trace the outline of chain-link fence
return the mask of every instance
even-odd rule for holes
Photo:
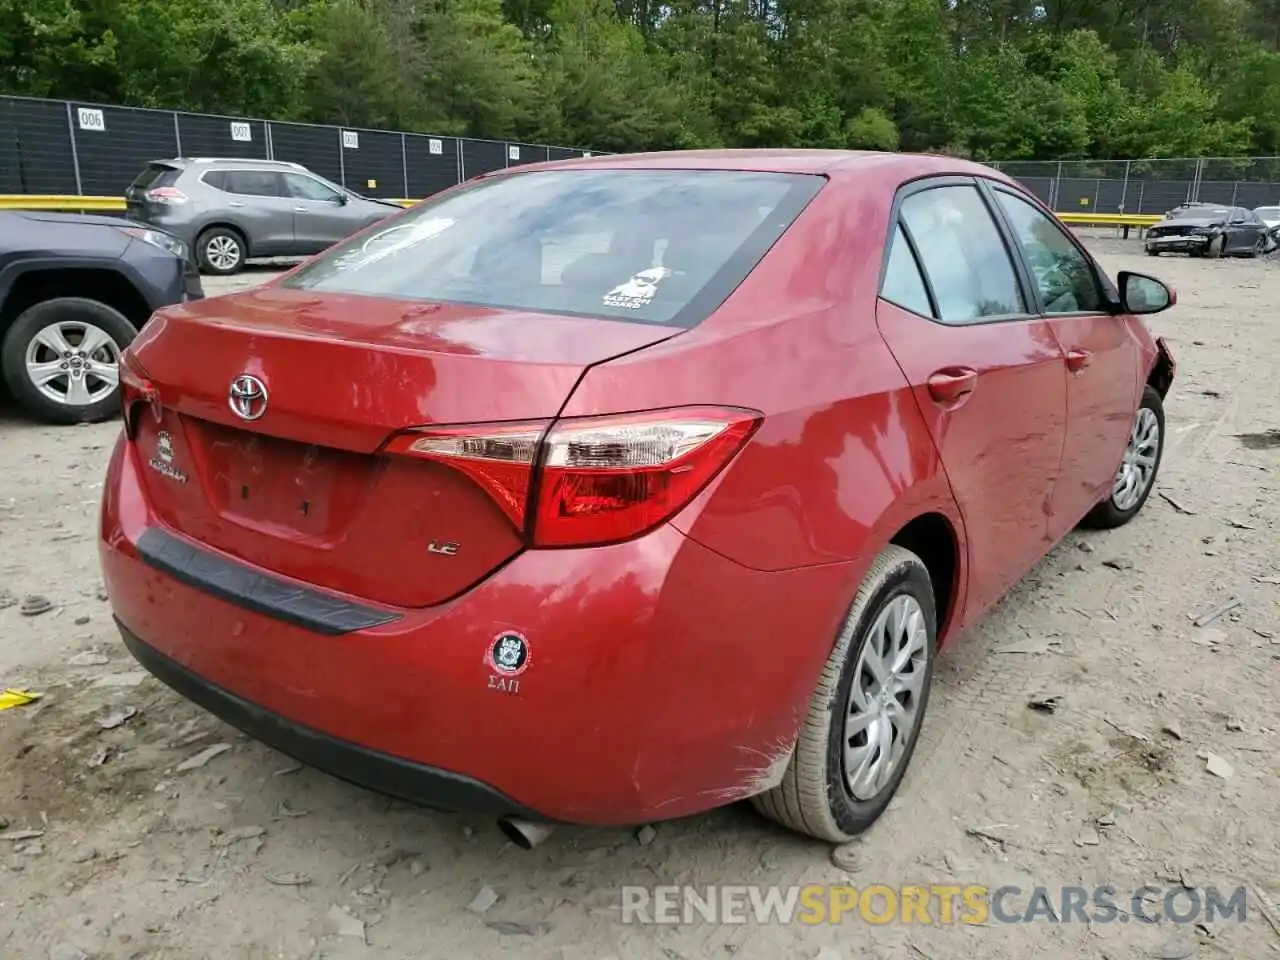
[[[1280,157],[1255,158],[1170,158],[1118,161],[1015,161],[991,164],[1025,185],[1055,211],[1149,214],[1161,214],[1186,201],[1199,201],[1251,208],[1280,204]]]
[[[120,196],[149,161],[184,156],[230,157],[294,161],[353,191],[383,198],[423,198],[478,174],[517,165],[591,155],[591,151],[510,141],[496,141],[194,114],[181,112],[0,96],[0,194],[43,194],[89,196]]]

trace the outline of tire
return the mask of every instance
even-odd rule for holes
[[[1220,234],[1211,241],[1206,250],[1206,255],[1210,258],[1216,259],[1222,257],[1226,247],[1226,236]]]
[[[64,297],[40,302],[21,313],[7,331],[0,347],[0,366],[9,389],[26,412],[45,423],[64,424],[105,421],[119,412],[119,357],[138,332],[125,316],[105,304],[84,298]],[[48,379],[37,383],[29,363],[51,375]],[[78,352],[90,337],[88,356]]]
[[[1156,249],[1148,246],[1144,248],[1146,255],[1155,257],[1159,257],[1159,251]]]
[[[1146,385],[1140,406],[1135,416],[1129,444],[1116,473],[1111,492],[1085,518],[1084,525],[1098,529],[1111,529],[1124,525],[1134,518],[1143,507],[1155,485],[1161,463],[1165,436],[1165,420],[1162,397],[1152,386]],[[1154,462],[1136,499],[1131,501],[1123,497],[1117,500],[1117,487],[1134,448],[1140,421],[1153,415],[1156,428]]]
[[[832,843],[844,843],[866,830],[879,818],[895,794],[912,758],[927,707],[935,657],[937,628],[934,595],[928,571],[916,554],[892,545],[877,556],[856,595],[810,701],[791,761],[779,785],[751,799],[755,808],[765,816],[797,832]],[[856,681],[860,690],[869,674],[861,660],[876,626],[892,605],[911,605],[918,607],[923,638],[915,631],[922,659],[911,658],[914,669],[899,676],[914,678],[914,724],[906,735],[892,742],[902,746],[896,762],[880,785],[872,784],[863,796],[855,796],[846,779],[845,748],[846,719],[857,703],[851,696]],[[870,751],[875,726],[858,736]]]
[[[215,227],[203,231],[197,239],[196,251],[201,273],[223,276],[228,276],[240,272],[244,267],[247,257],[247,244],[243,235],[234,229],[225,227]]]

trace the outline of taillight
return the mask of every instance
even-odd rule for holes
[[[396,435],[385,447],[387,452],[421,457],[446,464],[466,474],[484,488],[518,529],[526,530],[534,547],[588,546],[623,541],[651,531],[689,503],[741,448],[760,422],[759,413],[735,408],[692,407],[614,416],[557,420],[548,431],[546,422],[417,429]]]
[[[172,187],[158,187],[146,191],[145,196],[149,201],[165,205],[174,204],[179,204],[187,202],[188,198],[182,191]]]
[[[130,349],[126,349],[121,355],[119,366],[119,378],[122,418],[126,435],[132,441],[136,435],[137,417],[136,407],[140,404],[144,403],[151,407],[154,415],[159,415],[158,392]]]

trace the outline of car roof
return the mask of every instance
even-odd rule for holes
[[[545,169],[647,169],[726,170],[825,175],[834,180],[872,175],[878,178],[904,180],[927,175],[983,175],[1011,183],[1015,182],[996,169],[971,161],[940,155],[866,151],[809,149],[760,149],[697,150],[601,155],[544,163],[529,164],[494,173],[523,172]]]
[[[224,157],[180,157],[176,158],[149,161],[153,164],[162,165],[178,168],[190,166],[223,165],[240,165],[278,168],[282,169],[309,170],[303,165],[295,162],[271,159]]]

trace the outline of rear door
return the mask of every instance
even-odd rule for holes
[[[288,195],[292,201],[294,242],[298,253],[305,255],[317,253],[344,238],[365,224],[364,218],[357,212],[358,208],[345,202],[345,195],[311,176],[297,173],[283,173],[282,178]]]
[[[1054,495],[1050,534],[1055,540],[1064,535],[1107,494],[1126,445],[1139,400],[1141,386],[1139,349],[1123,316],[1112,312],[1101,277],[1091,259],[1074,239],[1040,208],[1009,187],[991,186],[991,193],[1025,262],[1031,284],[1034,308],[1044,317],[1062,349],[1067,378],[1067,426],[1061,478]]]
[[[1000,597],[1048,549],[1048,519],[1060,468],[1066,417],[1066,380],[1061,351],[1047,323],[1034,314],[1014,260],[987,201],[971,178],[944,178],[913,183],[900,198],[877,311],[878,326],[913,389],[920,410],[934,438],[964,520],[969,547],[970,575],[966,621]]]
[[[247,231],[251,256],[279,256],[291,254],[294,248],[294,230],[292,202],[285,194],[284,183],[279,172],[273,170],[236,168],[221,171],[220,188],[226,195],[226,205],[235,222]]]

